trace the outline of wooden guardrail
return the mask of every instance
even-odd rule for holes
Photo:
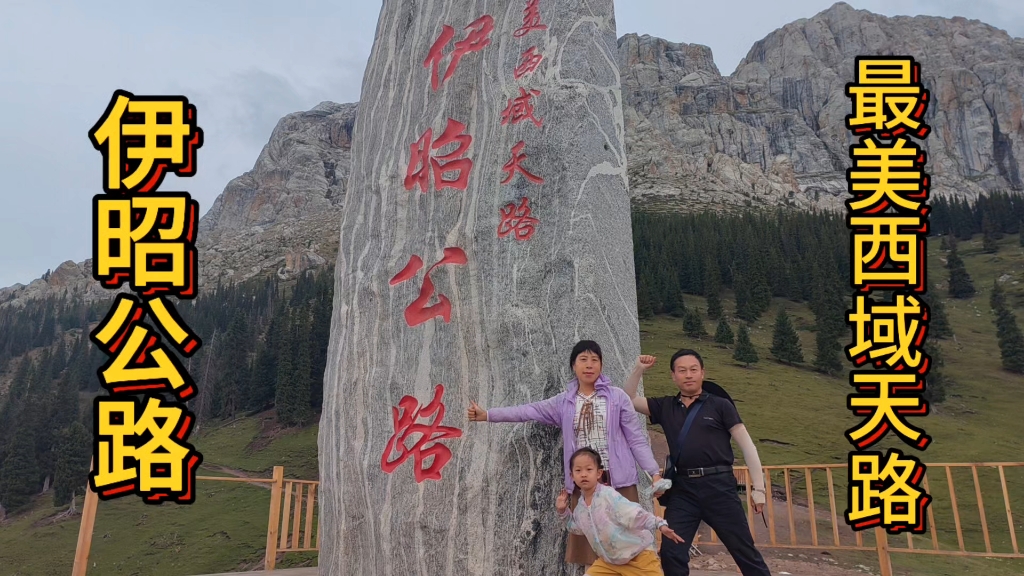
[[[319,552],[319,525],[315,520],[318,501],[316,497],[319,481],[285,480],[283,466],[274,466],[272,478],[196,476],[196,481],[235,482],[270,484],[271,494],[264,564],[264,571],[274,571],[278,553],[301,552]],[[87,567],[98,501],[97,494],[87,489],[83,506],[80,529],[72,576],[85,576]]]
[[[979,463],[929,464],[921,485],[933,499],[926,512],[928,529],[926,534],[893,536],[880,527],[870,531],[853,531],[842,518],[844,507],[837,507],[836,486],[845,494],[847,482],[837,482],[836,475],[846,475],[848,464],[784,466],[763,466],[766,490],[774,496],[765,500],[763,529],[761,522],[756,522],[750,497],[751,481],[748,467],[735,467],[738,487],[744,487],[748,526],[758,547],[812,550],[849,550],[877,552],[882,576],[892,576],[891,555],[895,553],[955,556],[1024,559],[1018,544],[1007,478],[1008,469],[1021,476],[1015,487],[1024,488],[1024,462],[999,463]],[[1002,501],[1001,505],[989,502],[987,510],[983,494],[983,485],[998,491]],[[966,482],[973,484],[974,502],[957,501],[957,493],[964,495]],[[1018,503],[1024,504],[1024,489],[1012,494]],[[712,529],[708,544],[721,545]],[[663,515],[664,509],[655,502],[656,513]],[[954,476],[959,476],[960,493]],[[970,531],[965,532],[968,517]],[[827,506],[818,509],[819,502]]]
[[[926,554],[966,557],[1024,558],[1018,543],[1011,502],[1016,501],[1024,505],[1024,462],[929,464],[922,485],[933,500],[928,509],[928,533],[923,535],[890,536],[882,528],[856,533],[842,519],[842,507],[837,504],[836,492],[845,493],[847,464],[780,466],[763,466],[767,491],[774,496],[767,499],[764,511],[764,527],[757,522],[750,499],[751,480],[748,467],[736,467],[734,471],[738,487],[744,488],[748,525],[758,547],[812,550],[852,550],[878,553],[881,576],[892,576],[891,555],[895,553]],[[197,476],[198,481],[261,483],[270,484],[271,494],[264,564],[265,571],[274,571],[278,554],[293,552],[319,552],[320,540],[317,512],[319,481],[285,480],[283,467],[275,466],[272,478],[248,478]],[[72,576],[85,576],[98,502],[97,494],[87,489]],[[987,506],[983,494],[986,487],[1000,494],[1001,507],[991,495]],[[706,543],[697,538],[694,544],[721,545],[712,529]],[[974,498],[964,498],[966,481],[972,481]],[[1019,475],[1017,484],[1007,480],[1008,471]],[[655,501],[656,514],[663,515],[665,510]],[[1011,493],[1010,485],[1019,491]]]

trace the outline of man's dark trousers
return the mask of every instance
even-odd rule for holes
[[[689,576],[689,549],[702,519],[711,527],[733,557],[744,576],[770,576],[770,572],[761,555],[755,547],[737,491],[735,477],[732,473],[720,473],[697,478],[676,477],[673,481],[673,487],[668,494],[665,518],[672,530],[686,542],[679,544],[663,537],[661,547],[661,559],[665,576]]]

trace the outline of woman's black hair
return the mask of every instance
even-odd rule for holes
[[[576,344],[572,350],[570,358],[570,368],[573,368],[576,359],[582,352],[590,352],[596,354],[603,363],[603,358],[600,346],[595,341],[589,340],[582,340]]]

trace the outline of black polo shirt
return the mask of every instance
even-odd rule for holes
[[[647,399],[651,423],[661,425],[666,437],[672,457],[679,455],[677,470],[708,467],[733,465],[734,455],[732,450],[730,429],[742,421],[733,403],[725,398],[704,391],[698,400],[703,402],[703,406],[693,422],[680,452],[677,440],[689,411],[696,405],[696,401],[687,409],[681,402],[680,395]]]

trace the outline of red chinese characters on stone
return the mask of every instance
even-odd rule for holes
[[[464,39],[455,43],[451,58],[446,68],[443,78],[439,79],[440,65],[444,56],[443,51],[455,36],[454,30],[451,26],[443,25],[441,34],[429,50],[427,58],[423,61],[423,66],[431,69],[431,87],[435,91],[449,79],[453,76],[462,57],[473,52],[478,52],[491,43],[490,35],[494,28],[492,16],[483,15],[464,29],[469,32]]]
[[[504,238],[513,233],[516,240],[521,241],[529,240],[535,232],[535,227],[539,222],[538,218],[531,217],[531,209],[529,205],[529,198],[523,197],[518,206],[514,203],[510,203],[500,209],[501,215],[501,220],[498,226],[497,232],[498,238]]]
[[[543,54],[537,53],[537,48],[534,46],[522,53],[520,64],[514,69],[513,73],[514,79],[518,80],[524,76],[532,73],[537,70],[544,57]]]
[[[528,92],[522,86],[520,89],[520,96],[509,99],[507,107],[502,113],[501,125],[516,124],[525,120],[530,120],[538,127],[542,126],[542,120],[538,119],[534,116],[534,107],[532,99],[542,94],[539,90],[533,89]]]
[[[433,173],[434,185],[437,190],[449,188],[465,191],[468,187],[468,180],[473,164],[471,159],[463,158],[472,142],[472,135],[465,134],[466,125],[448,118],[446,129],[432,144],[433,130],[429,129],[414,143],[410,146],[410,161],[404,183],[407,191],[419,186],[422,193],[426,193],[429,187],[431,171]],[[432,157],[431,152],[453,143],[459,144],[447,154]],[[455,179],[444,179],[442,175],[456,171],[460,172]]]
[[[444,248],[444,257],[438,262],[429,268],[425,274],[418,298],[413,301],[405,310],[405,317],[407,324],[411,327],[417,326],[437,317],[441,317],[446,323],[450,323],[451,307],[450,300],[443,294],[438,295],[439,303],[427,306],[427,302],[434,296],[435,288],[430,276],[431,272],[439,266],[448,265],[464,265],[468,263],[468,259],[464,251],[457,247]],[[413,255],[406,266],[390,280],[390,285],[394,286],[405,282],[414,277],[423,268],[423,261],[419,256]]]
[[[532,31],[538,30],[546,30],[547,26],[541,23],[540,7],[539,6],[540,0],[527,0],[526,8],[524,10],[523,25],[512,33],[514,37],[519,38],[527,34]]]
[[[390,475],[411,456],[414,460],[414,474],[416,482],[420,483],[427,479],[441,481],[441,471],[452,458],[452,451],[438,441],[442,440],[462,437],[462,431],[456,428],[441,426],[445,413],[445,407],[442,401],[444,386],[439,384],[435,387],[434,396],[430,403],[423,407],[414,396],[404,396],[399,402],[399,407],[392,407],[392,415],[395,432],[389,440],[381,459],[381,470]],[[417,434],[421,435],[419,440],[410,447],[406,445],[407,439]],[[418,424],[418,420],[432,418],[428,424]],[[424,462],[431,457],[431,463],[424,468]]]
[[[536,184],[544,184],[544,179],[529,172],[521,165],[523,160],[527,159],[527,155],[522,151],[525,147],[525,143],[521,141],[512,148],[512,158],[504,165],[503,169],[506,173],[506,177],[501,182],[501,184],[507,184],[514,176],[516,172],[520,172],[528,180]]]

